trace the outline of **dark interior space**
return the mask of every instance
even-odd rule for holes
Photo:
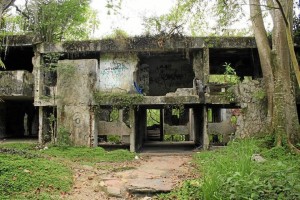
[[[37,137],[38,133],[38,108],[33,107],[33,101],[10,100],[11,101],[5,101],[6,115],[5,119],[6,131],[6,135],[10,138],[36,137]]]
[[[26,70],[30,72],[32,72],[33,69],[32,58],[34,55],[33,47],[29,46],[23,46],[11,47],[9,46],[1,52],[1,58],[5,65],[5,69],[0,68],[1,71],[6,70],[10,71],[19,70]]]
[[[138,86],[142,89],[142,92],[149,96],[163,96],[170,92],[175,92],[177,88],[193,88],[193,82],[194,74],[192,65],[189,59],[186,58],[186,54],[183,52],[173,52],[171,53],[157,53],[139,54],[139,58],[140,60],[137,73],[137,82]]]
[[[100,55],[100,53],[98,52],[73,52],[75,53],[71,52],[67,52],[69,53],[64,53],[60,58],[60,60],[70,59],[70,60],[87,59],[97,59],[99,63]]]
[[[210,49],[209,64],[210,62],[210,74],[224,74],[225,72],[225,63],[230,64],[231,67],[235,69],[237,75],[243,79],[244,76],[250,76],[254,78],[261,78],[262,76],[258,52],[257,49],[248,48],[246,49],[239,49],[231,48],[229,49]]]

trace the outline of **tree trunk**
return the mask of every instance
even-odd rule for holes
[[[299,125],[292,78],[291,73],[291,54],[294,52],[289,49],[287,34],[291,32],[286,30],[290,28],[286,21],[290,21],[292,10],[289,0],[273,0],[273,5],[278,8],[280,7],[283,9],[275,9],[272,13],[273,25],[274,23],[272,38],[272,50],[269,46],[262,42],[262,40],[267,40],[263,23],[263,19],[261,13],[260,4],[260,0],[249,0],[251,19],[253,26],[259,54],[268,97],[268,103],[272,100],[272,127],[273,133],[276,137],[276,145],[280,146],[286,144],[294,150],[299,151],[292,145],[299,142],[299,133],[298,129]],[[267,84],[273,84],[273,90],[270,90],[271,85]],[[270,76],[272,75],[272,82],[270,82]],[[270,71],[267,73],[264,71]]]
[[[259,5],[259,0],[249,0],[250,8],[250,15],[254,32],[256,42],[260,59],[261,66],[264,79],[265,89],[267,94],[268,104],[268,129],[273,130],[269,128],[271,128],[273,112],[273,105],[274,83],[274,78],[271,60],[271,50],[266,31],[264,26],[262,14],[261,9]]]

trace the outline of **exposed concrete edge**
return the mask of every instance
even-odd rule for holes
[[[254,37],[175,37],[171,38],[160,36],[152,37],[148,37],[136,37],[120,39],[91,40],[85,41],[71,41],[60,43],[42,43],[37,45],[37,48],[40,53],[73,52],[79,53],[82,52],[129,52],[127,51],[136,52],[163,52],[179,50],[192,49],[201,49],[206,47],[211,48],[256,48],[256,43]]]

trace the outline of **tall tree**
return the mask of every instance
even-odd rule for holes
[[[82,39],[88,39],[90,34],[99,24],[96,18],[96,12],[90,8],[90,0],[25,0],[17,4],[14,0],[0,0],[0,13],[2,18],[1,31],[4,32],[14,34],[28,34],[34,35],[35,42],[48,42],[75,39],[75,40]],[[17,11],[16,13],[10,12],[10,15],[3,15],[1,14],[10,7],[14,7]]]
[[[270,46],[269,43],[263,21],[261,6],[262,6],[259,0],[249,0],[251,20],[258,49],[268,98],[268,113],[271,118],[271,130],[276,136],[276,141],[277,145],[281,145],[286,142],[294,151],[300,152],[292,145],[300,141],[299,130],[299,126],[293,81],[291,72],[295,72],[296,76],[299,74],[299,69],[295,54],[293,45],[291,45],[291,24],[293,17],[293,1],[287,0],[268,0],[267,5],[270,9],[272,20],[274,25],[272,33],[272,43]],[[291,66],[295,66],[292,71]]]

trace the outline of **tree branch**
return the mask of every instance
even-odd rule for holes
[[[12,5],[16,8],[16,11],[23,15],[23,16],[29,20],[30,18],[26,13],[19,9],[20,8],[16,5]]]
[[[285,14],[284,11],[283,7],[279,0],[275,0],[279,7],[279,9],[282,15],[284,21],[287,27],[289,26],[289,23]]]

